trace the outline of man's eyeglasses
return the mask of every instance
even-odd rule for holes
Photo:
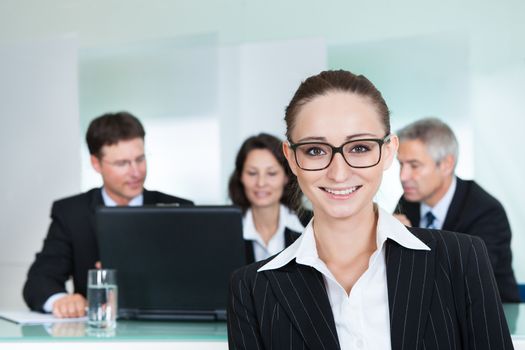
[[[302,169],[308,171],[316,171],[326,169],[331,163],[336,153],[341,153],[345,161],[350,167],[357,168],[367,168],[375,166],[380,162],[383,144],[390,142],[391,135],[389,134],[381,139],[370,138],[353,140],[343,143],[340,147],[335,147],[330,144],[321,142],[315,142],[289,143],[291,148],[294,151],[296,164]]]
[[[103,160],[102,161],[118,169],[127,169],[133,165],[138,166],[142,165],[146,160],[146,156],[142,155],[133,160],[126,159],[122,159],[113,161],[109,161]]]

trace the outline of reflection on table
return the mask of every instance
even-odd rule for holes
[[[1,343],[11,343],[10,347],[15,348],[17,343],[31,344],[35,349],[65,349],[75,343],[75,350],[88,349],[91,342],[97,342],[98,349],[133,349],[146,348],[150,350],[157,349],[227,349],[227,335],[226,322],[175,322],[133,321],[119,321],[115,333],[94,332],[83,322],[58,323],[41,325],[26,325],[22,326],[0,319],[0,348],[4,348]],[[525,304],[505,304],[504,309],[512,336],[515,349],[525,349]]]
[[[24,325],[20,326],[9,322],[0,320],[0,341],[10,340],[40,341],[61,341],[65,340],[74,341],[82,340],[87,341],[100,339],[104,341],[161,340],[175,341],[180,340],[203,341],[227,341],[226,322],[175,322],[133,321],[119,321],[114,332],[99,331],[90,329],[85,322],[74,322],[34,325]]]

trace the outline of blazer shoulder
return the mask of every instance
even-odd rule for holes
[[[80,209],[87,209],[94,203],[98,203],[102,204],[102,199],[101,195],[100,188],[94,188],[86,192],[63,198],[56,200],[53,204],[53,211],[57,211],[61,212],[66,211],[76,211]]]
[[[416,227],[407,227],[409,231],[426,244],[433,244],[446,246],[450,246],[454,245],[459,246],[469,246],[473,244],[473,241],[480,242],[484,243],[481,238],[467,234],[455,232],[444,230],[439,230],[422,228]]]
[[[270,257],[270,258],[249,264],[242,267],[236,270],[232,273],[231,278],[232,282],[239,281],[243,282],[251,286],[255,281],[259,274],[258,269],[265,265],[268,262],[274,258],[274,256]]]
[[[456,232],[441,230],[434,230],[422,228],[418,228],[410,227],[409,229],[415,236],[423,241],[431,250],[438,260],[444,263],[453,269],[453,267],[458,268],[466,264],[473,251],[480,253],[486,250],[485,244],[481,238],[476,236]],[[459,270],[463,271],[463,267]]]
[[[486,207],[496,207],[503,208],[499,200],[489,193],[473,180],[461,180],[466,191],[469,199],[469,203],[472,205]]]
[[[99,188],[93,188],[88,191],[69,196],[60,198],[54,201],[56,202],[53,203],[57,203],[62,204],[62,203],[69,204],[86,201],[93,197],[96,193],[97,191],[99,192],[102,190]]]

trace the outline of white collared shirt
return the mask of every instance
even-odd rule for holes
[[[434,228],[438,229],[442,229],[445,221],[448,210],[453,198],[456,189],[457,181],[455,176],[454,176],[448,190],[438,203],[433,207],[428,206],[422,202],[420,204],[420,220],[419,227],[427,227],[427,224],[425,216],[430,210],[435,217],[433,223]]]
[[[255,261],[263,260],[282,251],[285,247],[285,229],[288,228],[291,230],[298,232],[302,232],[304,228],[300,221],[295,213],[281,203],[279,211],[279,222],[276,232],[266,245],[260,234],[256,230],[251,209],[248,209],[245,214],[243,220],[243,239],[252,241]]]
[[[48,313],[52,312],[54,302],[67,294],[68,293],[59,292],[61,293],[56,293],[50,296],[46,301],[43,306],[43,310]],[[109,195],[106,191],[104,186],[101,191],[103,201],[105,206],[110,207],[117,206],[117,204]],[[143,206],[143,194],[141,193],[140,195],[133,198],[127,206]]]
[[[320,272],[323,276],[333,314],[341,350],[353,349],[384,350],[391,349],[388,295],[385,254],[385,241],[390,238],[408,249],[430,250],[430,248],[409,232],[406,227],[391,215],[382,209],[378,208],[379,214],[376,237],[377,249],[370,257],[368,269],[360,277],[354,285],[349,295],[337,281],[324,262],[319,258],[313,228],[313,220],[308,224],[303,233],[291,246],[262,267],[258,271],[277,269],[285,265],[295,258],[297,263],[313,267]]]
[[[105,187],[103,187],[101,193],[102,191],[102,195],[103,201],[105,206],[109,207],[113,207],[118,205],[109,195],[105,189]],[[128,206],[142,206],[143,204],[143,193],[141,193],[141,194],[131,199],[131,200],[128,204]]]

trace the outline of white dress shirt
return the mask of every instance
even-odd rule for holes
[[[303,226],[295,213],[285,206],[281,204],[279,214],[279,221],[276,233],[274,234],[266,246],[260,234],[256,230],[251,209],[248,209],[245,214],[243,220],[243,239],[252,241],[255,261],[263,260],[271,256],[276,254],[285,248],[285,237],[284,233],[286,228],[300,233],[304,230],[304,226]]]
[[[455,176],[454,176],[450,186],[445,194],[437,204],[433,207],[428,206],[422,202],[420,204],[420,220],[419,227],[426,227],[427,225],[425,216],[427,212],[431,211],[435,218],[433,222],[434,229],[442,229],[448,210],[453,198],[456,188],[457,181]]]
[[[43,310],[48,313],[52,312],[54,302],[67,294],[68,293],[56,293],[50,296],[46,301],[43,306]],[[118,206],[117,204],[109,195],[106,191],[104,186],[101,191],[103,201],[105,206],[110,207]],[[140,195],[133,198],[128,205],[131,206],[143,206],[143,194],[141,193]]]
[[[111,198],[103,186],[102,191],[102,196],[104,204],[107,207],[111,207],[118,206],[118,204]],[[141,194],[131,199],[131,200],[128,204],[128,206],[142,206],[143,204],[143,193],[141,193]]]
[[[377,248],[370,257],[368,269],[359,278],[348,295],[318,255],[313,228],[313,220],[308,224],[303,233],[291,246],[262,267],[258,271],[277,269],[285,265],[295,258],[297,263],[313,267],[323,275],[324,280],[333,314],[341,350],[355,349],[382,350],[391,349],[390,332],[390,323],[384,242],[390,238],[408,249],[429,250],[431,249],[409,232],[406,227],[391,215],[379,207],[376,240]]]

